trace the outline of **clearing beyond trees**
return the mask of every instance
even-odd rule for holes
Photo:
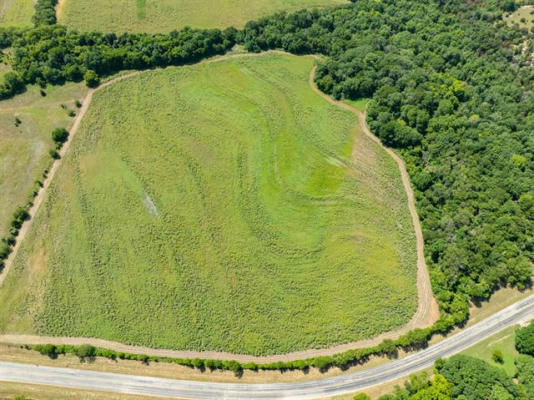
[[[136,2],[123,0],[110,1],[104,0],[59,0],[58,11],[59,23],[84,31],[141,32],[154,33],[167,32],[187,26],[195,28],[211,28],[242,27],[250,20],[281,11],[293,11],[304,8],[311,8],[329,6],[339,4],[347,4],[348,0],[228,0],[218,1],[215,6],[211,0],[137,0]]]
[[[43,90],[36,86],[30,86],[25,93],[14,98],[0,102],[0,194],[0,237],[6,237],[13,214],[18,206],[24,205],[37,180],[42,178],[42,174],[52,161],[48,151],[53,147],[51,133],[54,128],[68,127],[73,118],[69,116],[69,112],[78,112],[74,102],[83,98],[87,90],[83,84],[69,83],[61,87],[51,86]]]
[[[56,175],[0,293],[2,332],[94,337],[157,348],[226,351],[259,356],[335,345],[371,337],[407,324],[417,307],[415,234],[396,162],[358,128],[353,114],[327,102],[310,87],[308,79],[314,62],[311,58],[272,54],[142,73],[95,92],[93,102]]]

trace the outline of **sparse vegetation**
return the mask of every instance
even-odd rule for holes
[[[27,91],[13,99],[0,101],[0,238],[13,242],[13,237],[9,230],[12,215],[17,207],[24,206],[33,199],[33,194],[37,188],[35,181],[42,178],[43,171],[50,165],[49,150],[55,145],[51,136],[52,130],[59,126],[67,126],[71,120],[58,105],[62,103],[72,105],[73,99],[83,97],[85,90],[82,84],[71,84],[60,87],[49,87],[49,96],[41,97],[38,86],[30,86]],[[14,121],[14,115],[20,122]]]

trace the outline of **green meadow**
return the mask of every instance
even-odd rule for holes
[[[29,27],[33,25],[31,20],[34,13],[34,1],[30,0],[0,0],[0,27],[10,26]]]
[[[293,11],[303,8],[321,7],[349,3],[345,0],[225,0],[214,3],[210,0],[120,0],[61,0],[61,5],[59,9],[59,22],[85,31],[93,30],[121,32],[167,32],[187,26],[195,28],[223,28],[231,26],[242,27],[250,20],[265,16],[281,11]]]
[[[41,178],[43,172],[50,164],[52,160],[48,152],[53,146],[51,135],[53,129],[59,127],[67,127],[73,120],[68,114],[68,110],[76,109],[73,101],[82,99],[86,91],[83,84],[68,84],[61,87],[49,87],[45,89],[42,96],[39,88],[31,85],[26,92],[12,99],[0,101],[0,238],[6,237],[11,217],[16,208],[25,204],[36,180]],[[0,63],[0,78],[4,72]]]
[[[51,186],[0,293],[0,328],[1,332],[93,337],[161,348],[225,351],[261,355],[324,347],[371,337],[407,324],[417,307],[415,238],[397,165],[382,149],[358,130],[355,115],[332,105],[312,91],[308,81],[314,62],[311,58],[271,54],[143,73],[105,88],[94,94],[93,102]]]

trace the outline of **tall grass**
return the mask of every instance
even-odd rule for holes
[[[293,351],[367,338],[407,323],[415,310],[417,301],[415,239],[397,166],[378,146],[357,130],[354,115],[329,104],[309,88],[308,77],[314,61],[293,56],[267,55],[145,73],[99,91],[40,211],[0,295],[0,302],[9,306],[0,312],[0,329],[58,335],[98,337],[136,344],[177,349],[220,350],[259,355]]]

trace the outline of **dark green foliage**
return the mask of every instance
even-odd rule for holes
[[[518,382],[523,386],[526,392],[528,399],[534,399],[534,357],[529,356],[525,355],[521,355],[516,359],[515,364],[518,371],[517,376]]]
[[[87,86],[91,88],[93,88],[97,87],[100,83],[100,79],[96,72],[92,70],[87,70],[84,75],[84,79]]]
[[[527,326],[523,328],[519,328],[516,332],[515,344],[517,351],[523,354],[527,354],[533,356],[534,356],[534,321]]]
[[[15,211],[12,218],[11,226],[17,230],[21,227],[25,220],[29,219],[29,215],[27,211],[27,207],[18,207]]]
[[[76,356],[77,356],[81,359],[83,359],[93,357],[97,355],[96,348],[90,345],[82,345],[77,347],[76,347],[74,352]],[[142,358],[144,360],[146,356]]]
[[[26,88],[24,83],[20,75],[17,72],[11,71],[5,74],[3,78],[3,82],[0,83],[0,100],[5,99],[12,97],[17,94],[24,92]]]
[[[457,355],[442,363],[436,365],[439,373],[445,377],[447,381],[453,385],[451,393],[453,398],[457,398],[463,395],[462,399],[469,400],[476,400],[498,398],[504,398],[517,399],[521,398],[519,389],[502,369],[492,366],[481,360],[462,355]],[[495,397],[497,393],[502,397]]]
[[[55,143],[62,144],[68,139],[69,133],[65,128],[56,128],[52,133],[52,138]]]
[[[236,32],[231,28],[224,31],[218,30],[195,30],[188,28],[166,34],[151,35],[147,34],[123,34],[81,33],[56,25],[44,25],[30,30],[24,31],[13,39],[13,68],[21,73],[23,82],[28,83],[40,83],[61,84],[66,81],[80,81],[83,77],[89,86],[97,86],[100,77],[127,69],[144,69],[197,62],[203,58],[224,53],[234,45]]]
[[[497,363],[502,364],[504,363],[504,357],[502,351],[498,349],[497,349],[493,351],[492,356],[492,360]]]
[[[60,156],[57,150],[55,149],[50,149],[49,152],[50,157],[55,160],[59,159],[60,157]]]
[[[35,345],[33,349],[39,352],[43,355],[45,355],[51,358],[57,358],[56,346],[52,344],[48,344],[44,345]]]
[[[48,25],[53,25],[57,23],[56,14],[56,10],[57,0],[37,0],[35,7],[35,13],[32,19],[35,26]]]

